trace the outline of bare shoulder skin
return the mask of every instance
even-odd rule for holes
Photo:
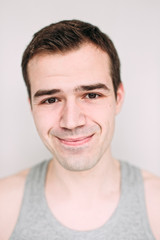
[[[23,196],[25,181],[29,170],[26,170],[10,177],[5,178],[1,180],[0,181],[0,238],[1,240],[5,240],[9,239],[17,221]]]
[[[142,171],[142,175],[144,180],[144,185],[146,201],[146,205],[148,213],[149,222],[153,233],[156,239],[159,240],[160,238],[160,229],[159,225],[160,221],[160,177],[158,177],[146,171]]]

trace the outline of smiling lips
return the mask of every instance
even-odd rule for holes
[[[79,146],[84,144],[90,141],[94,134],[91,135],[86,137],[85,135],[85,137],[73,138],[68,138],[64,139],[58,138],[60,141],[62,143],[69,146]]]

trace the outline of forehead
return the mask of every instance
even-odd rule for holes
[[[64,54],[55,54],[49,53],[51,54],[42,53],[33,57],[30,61],[28,65],[28,74],[31,86],[31,90],[38,87],[51,87],[49,85],[53,83],[59,85],[67,82],[68,87],[71,83],[73,85],[78,83],[81,84],[88,84],[96,82],[101,80],[108,79],[108,81],[111,81],[110,74],[110,60],[108,54],[95,46],[90,44],[85,44],[78,49],[68,52]]]

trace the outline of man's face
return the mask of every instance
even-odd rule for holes
[[[93,168],[99,162],[110,156],[110,146],[114,128],[115,116],[119,111],[123,96],[123,89],[122,84],[119,88],[117,94],[117,101],[115,98],[112,80],[110,74],[110,67],[109,58],[107,54],[101,50],[90,44],[86,44],[79,49],[63,54],[45,54],[37,55],[29,62],[28,69],[29,77],[31,85],[31,100],[33,117],[39,134],[47,148],[51,151],[58,166],[62,166],[66,169],[73,171],[83,171]]]

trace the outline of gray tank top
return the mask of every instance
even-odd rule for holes
[[[56,220],[56,219],[51,212],[47,204],[44,192],[45,179],[48,163],[48,161],[44,161],[31,169],[26,180],[25,190],[20,213],[17,223],[10,240],[155,240],[150,228],[146,212],[142,177],[139,169],[124,162],[121,162],[121,196],[118,205],[110,219],[102,226],[94,230],[86,231],[77,231],[66,227]]]

